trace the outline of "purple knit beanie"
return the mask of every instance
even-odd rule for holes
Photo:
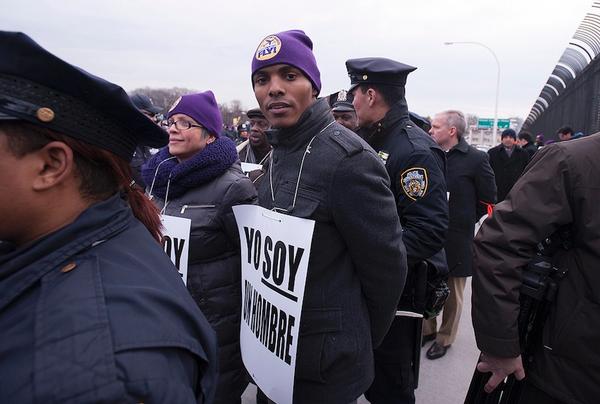
[[[290,30],[267,36],[261,41],[254,55],[252,62],[252,76],[258,70],[262,68],[277,64],[285,64],[293,66],[301,70],[311,82],[314,88],[320,93],[321,87],[320,72],[319,72],[313,52],[313,44],[310,38],[301,30]]]
[[[205,92],[181,96],[173,105],[168,112],[168,119],[176,114],[183,114],[190,117],[206,128],[209,133],[219,137],[222,130],[223,124],[221,114],[213,92],[209,90]]]

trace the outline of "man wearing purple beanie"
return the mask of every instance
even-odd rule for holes
[[[402,239],[402,232],[388,176],[382,162],[370,146],[348,129],[335,122],[325,99],[316,100],[321,88],[320,75],[312,49],[312,41],[302,30],[291,30],[268,36],[261,41],[253,56],[252,65],[252,85],[261,110],[274,128],[266,133],[273,149],[266,177],[258,186],[260,206],[287,214],[315,221],[300,325],[294,385],[294,403],[352,403],[367,390],[373,379],[373,349],[381,342],[393,319],[406,276],[406,254]]]

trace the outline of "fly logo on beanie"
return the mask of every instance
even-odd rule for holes
[[[260,44],[256,52],[256,59],[261,60],[268,60],[276,56],[279,52],[281,48],[281,40],[275,35],[268,35]]]
[[[262,40],[257,48],[252,61],[252,75],[262,68],[278,64],[286,64],[295,67],[303,72],[306,77],[310,80],[318,95],[321,89],[320,73],[317,66],[315,57],[313,53],[313,44],[310,38],[301,30],[291,30],[269,35]]]

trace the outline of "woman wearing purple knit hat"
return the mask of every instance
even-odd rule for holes
[[[158,152],[144,167],[142,173],[146,182],[150,187],[149,192],[163,214],[191,219],[191,230],[188,263],[187,288],[217,333],[219,352],[219,376],[215,403],[239,403],[243,392],[247,385],[246,375],[241,359],[239,343],[240,313],[241,302],[239,237],[232,207],[241,204],[257,204],[257,197],[255,188],[247,177],[242,173],[235,145],[229,138],[219,136],[222,125],[221,115],[213,93],[207,92],[182,96],[170,109],[166,123],[169,136],[169,145]]]

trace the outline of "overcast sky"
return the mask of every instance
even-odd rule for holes
[[[250,82],[250,63],[255,49],[264,36],[288,29],[302,29],[311,37],[323,84],[322,94],[328,94],[350,85],[344,63],[349,58],[373,56],[388,57],[419,68],[408,77],[407,98],[411,110],[423,115],[429,115],[444,109],[455,108],[484,117],[493,117],[495,94],[496,64],[491,54],[481,47],[473,45],[444,46],[444,41],[476,41],[484,43],[496,52],[501,66],[499,118],[518,116],[525,118],[547,79],[584,16],[591,10],[592,0],[464,0],[312,1],[178,0],[171,1],[113,0],[93,1],[55,0],[1,0],[0,29],[23,31],[56,55],[95,74],[121,85],[129,91],[139,87],[185,87],[200,90],[213,89],[220,103],[239,98],[248,109],[256,105]]]

